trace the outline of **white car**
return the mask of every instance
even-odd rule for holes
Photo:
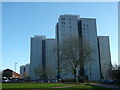
[[[4,80],[1,81],[3,82],[9,82],[11,80],[6,79]]]

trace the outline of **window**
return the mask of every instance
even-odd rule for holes
[[[82,29],[85,30],[85,28]]]
[[[68,19],[71,20],[71,18]]]
[[[90,74],[91,76],[91,73]]]
[[[65,20],[65,18],[61,18],[61,20]]]
[[[61,24],[65,24],[65,22],[61,22]]]
[[[84,27],[84,24],[83,25]]]
[[[24,68],[24,73],[25,71],[25,66]]]
[[[71,22],[70,23],[71,25]]]
[[[71,26],[70,27],[71,29]]]

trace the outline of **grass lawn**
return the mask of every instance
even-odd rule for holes
[[[100,86],[88,85],[83,85],[79,86],[68,87],[66,88],[70,88],[73,89],[71,88],[76,89],[82,89],[80,90],[84,89],[95,90],[107,90],[105,89],[109,90],[107,89],[112,90],[113,90],[113,89],[101,87]]]
[[[75,89],[79,90],[78,89],[82,90],[85,89],[96,90],[100,89],[98,90],[104,90],[108,88],[104,88],[99,86],[88,85],[84,85],[78,86],[81,84],[77,85],[79,84],[74,85],[76,84],[69,84],[55,83],[3,83],[2,86],[3,90],[5,89],[9,90],[10,88],[10,90],[17,89],[15,90],[20,89],[24,90],[22,89],[28,90],[32,90],[36,88],[38,90],[40,90],[38,89],[42,90],[44,88],[46,90],[46,88],[48,88],[52,90],[60,90],[58,89],[63,90],[63,89],[66,90],[77,90]],[[54,87],[61,87],[63,88],[52,88]],[[72,86],[70,87],[63,87],[64,86]],[[39,88],[43,88],[41,89]]]
[[[2,88],[48,88],[62,86],[66,86],[71,85],[73,84],[69,84],[55,83],[2,83]]]

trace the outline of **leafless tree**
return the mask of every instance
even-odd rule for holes
[[[114,64],[113,66],[112,64],[112,68],[111,75],[113,80],[120,80],[119,78],[120,76],[120,65]]]
[[[83,40],[83,38],[70,37],[65,39],[64,39],[62,43],[61,41],[59,48],[59,52],[61,64],[62,64],[66,62],[67,62],[68,67],[70,67],[74,76],[74,77],[77,81],[77,76],[76,74],[78,70],[78,68],[80,68],[80,72],[79,74],[80,76],[84,76],[84,62],[92,59],[91,56],[91,54],[93,51],[90,46],[88,42],[85,40]]]
[[[51,64],[50,65],[46,67],[46,75],[48,79],[49,80],[54,79],[56,76],[56,70],[55,72]]]
[[[26,72],[23,72],[22,74],[22,78],[26,78]]]
[[[39,66],[39,65],[35,67],[34,70],[36,74],[36,76],[40,79],[46,79],[46,72],[45,67]]]
[[[71,67],[70,69],[70,64],[71,63],[67,62],[67,60],[65,60],[64,63],[63,62],[60,66],[60,72],[62,72],[61,78],[62,77],[64,77],[65,81],[66,84],[67,79],[68,78],[66,78],[68,74],[72,72]]]
[[[52,65],[50,65],[46,67],[40,66],[35,67],[35,72],[37,76],[39,79],[42,79],[47,80],[45,79],[50,80],[54,78],[52,77],[56,77],[55,71],[53,71]]]

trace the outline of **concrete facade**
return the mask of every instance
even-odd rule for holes
[[[29,67],[30,69],[30,64],[28,64],[20,66],[20,73],[22,76],[22,78],[25,78],[30,76],[30,72]]]
[[[98,39],[99,51],[100,64],[101,70],[101,78],[104,79],[108,79],[111,77],[110,74],[111,76],[110,72],[112,67],[111,66],[111,56],[110,51],[109,40],[109,36],[98,36]]]
[[[67,64],[64,64],[64,63],[60,65],[61,61],[60,60],[60,52],[59,48],[61,44],[64,44],[64,42],[66,39],[67,38],[74,37],[79,39],[80,36],[82,39],[81,43],[83,44],[83,47],[91,46],[90,47],[92,50],[91,57],[90,59],[86,58],[84,61],[84,67],[85,75],[89,77],[87,78],[92,81],[99,81],[101,78],[101,74],[102,72],[102,76],[106,78],[108,77],[108,74],[105,72],[110,69],[110,64],[111,62],[110,55],[109,38],[107,37],[97,37],[97,32],[96,19],[92,18],[80,18],[80,16],[78,15],[60,15],[60,16],[56,25],[56,35],[55,39],[46,38],[45,36],[36,36],[31,38],[31,43],[30,62],[30,75],[31,79],[39,79],[39,76],[36,74],[35,69],[39,68],[42,69],[42,67],[45,67],[45,71],[47,71],[47,76],[49,80],[54,79],[55,79],[59,76],[58,73],[58,66],[62,67],[62,65],[66,65],[66,69],[67,73],[64,73],[64,71],[60,71],[61,80],[62,79],[73,79],[74,77],[73,73],[67,69],[70,69],[69,65],[69,61]],[[78,69],[77,76],[78,74],[80,69]],[[85,43],[86,42],[88,43]]]
[[[57,44],[60,48],[60,44],[64,44],[64,42],[66,39],[75,36],[73,37],[78,37],[78,27],[77,23],[78,25],[77,21],[79,17],[78,15],[60,15],[59,20],[58,18],[58,23],[56,25],[56,36]],[[60,60],[59,61],[59,63],[63,63],[64,64],[60,64],[61,69],[60,72],[60,78],[63,79],[67,79],[65,78],[69,79],[73,79],[74,77],[74,76],[70,70],[68,69],[70,68],[69,61],[66,66],[65,62],[63,62]],[[59,49],[58,51],[58,56],[57,56],[59,60],[60,58],[59,55]],[[61,67],[67,67],[65,69]]]
[[[84,66],[85,70],[85,73],[88,77],[89,80],[95,81],[99,81],[100,79],[100,74],[99,59],[98,48],[97,39],[97,35],[96,20],[94,19],[84,18],[80,18],[79,15],[60,15],[59,20],[58,18],[58,23],[56,25],[56,39],[58,44],[60,44],[58,45],[60,48],[60,45],[64,40],[65,38],[72,37],[78,38],[78,36],[82,36],[82,38],[88,42],[90,46],[93,50],[94,51],[91,56],[93,60],[87,61],[87,59]],[[67,78],[73,78],[73,74],[68,74]],[[58,53],[58,56],[60,59],[59,55]],[[81,42],[84,43],[84,42],[85,41]]]
[[[46,67],[46,71],[48,75],[48,79],[51,80],[52,79],[56,79],[57,73],[57,54],[55,48],[56,50],[56,43],[55,39],[52,39],[48,38],[44,41],[46,42],[45,46],[46,48],[46,52],[45,50],[46,54],[46,59],[45,63]]]
[[[31,55],[30,68],[31,70],[30,75],[31,79],[41,79],[41,77],[38,72],[35,71],[38,70],[36,71],[40,70],[41,71],[40,74],[42,71],[45,71],[46,75],[49,80],[51,79],[55,79],[56,78],[57,62],[56,55],[57,53],[55,51],[56,43],[55,39],[51,39],[47,38],[44,36],[36,36],[32,38],[31,39]],[[44,70],[43,69],[43,67],[45,67]]]
[[[43,59],[42,57],[46,56],[44,54],[43,56],[42,48],[42,44],[45,42],[43,41],[47,38],[44,36],[34,36],[36,37],[32,37],[31,40],[31,45],[30,58],[30,78],[33,79],[39,79],[39,76],[36,71],[37,69],[38,68],[42,68],[40,67],[44,64],[42,63],[46,60],[43,60],[46,58]]]
[[[100,73],[99,58],[98,46],[97,39],[97,30],[96,23],[96,19],[86,18],[80,18],[78,22],[81,22],[81,29],[79,29],[80,31],[78,32],[82,32],[83,44],[85,43],[83,42],[86,42],[85,45],[83,45],[83,47],[87,46],[91,48],[92,52],[90,58],[92,59],[86,59],[84,62],[84,67],[85,73],[88,77],[89,80],[94,81],[99,81],[100,79]]]

